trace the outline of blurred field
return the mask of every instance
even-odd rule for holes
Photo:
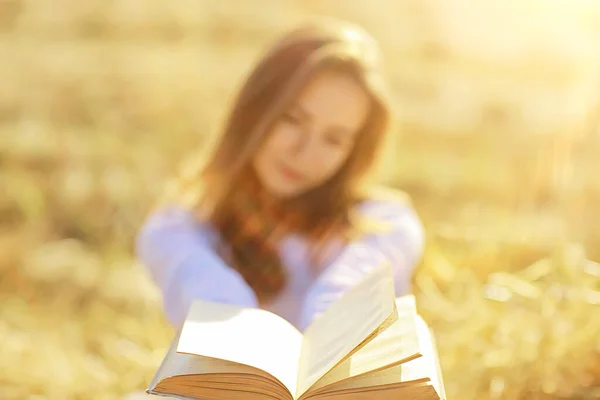
[[[420,311],[436,332],[449,399],[600,399],[600,265],[590,260],[600,261],[600,133],[600,8],[587,1],[482,2],[417,0],[372,1],[368,6],[356,1],[138,1],[1,0],[0,4],[0,342],[0,400],[119,399],[132,390],[145,389],[173,334],[162,316],[159,294],[132,257],[132,245],[136,230],[163,183],[189,149],[202,144],[217,125],[232,92],[265,45],[280,32],[312,12],[334,15],[360,22],[382,42],[400,121],[393,155],[384,164],[382,179],[409,192],[428,229],[428,249],[414,281]]]

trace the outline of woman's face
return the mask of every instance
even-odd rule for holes
[[[267,191],[278,198],[287,198],[299,195],[322,184],[335,174],[345,162],[352,150],[358,134],[367,119],[370,107],[370,98],[351,76],[333,71],[324,71],[317,74],[303,89],[297,98],[278,120],[253,159],[253,166],[260,181]]]

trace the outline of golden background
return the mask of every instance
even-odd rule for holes
[[[573,0],[470,1],[462,0],[283,1],[119,0],[2,0],[0,6],[0,400],[83,399],[119,399],[132,391],[146,388],[174,333],[163,318],[159,293],[132,256],[133,242],[139,224],[180,160],[214,131],[236,87],[261,52],[277,35],[314,12],[350,19],[363,25],[381,42],[394,95],[394,108],[401,122],[381,179],[410,193],[427,229],[427,251],[413,282],[420,311],[436,332],[448,399],[600,399],[600,264],[600,209],[600,7],[595,1]]]

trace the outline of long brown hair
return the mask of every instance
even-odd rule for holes
[[[210,222],[221,221],[232,211],[236,191],[252,172],[251,159],[276,121],[315,73],[327,68],[351,75],[371,97],[370,113],[346,162],[332,178],[320,186],[289,201],[288,207],[301,217],[295,228],[319,242],[323,235],[333,232],[345,234],[352,228],[351,210],[361,195],[362,184],[379,152],[390,122],[387,89],[381,69],[381,62],[377,44],[363,29],[351,23],[329,19],[321,19],[312,21],[284,34],[261,58],[239,91],[217,141],[203,164],[199,165],[197,157],[175,184],[176,199],[189,207],[202,219]]]

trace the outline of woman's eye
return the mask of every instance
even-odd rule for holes
[[[336,146],[340,146],[344,145],[344,141],[337,137],[332,136],[326,138],[326,142],[331,145]]]
[[[297,116],[293,114],[289,113],[286,113],[281,116],[282,121],[293,124],[300,124],[301,122],[300,118]]]

